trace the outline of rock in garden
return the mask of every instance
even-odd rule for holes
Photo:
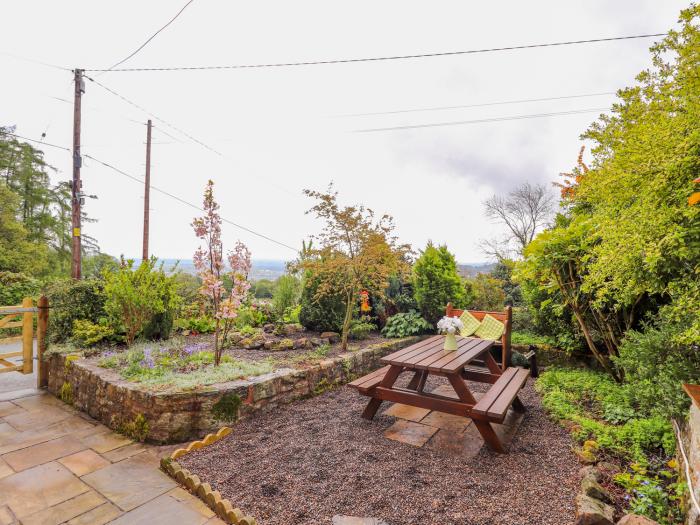
[[[602,501],[608,503],[612,503],[612,498],[609,492],[601,485],[596,481],[590,477],[587,477],[582,480],[581,487],[581,492],[591,497]]]
[[[618,521],[617,525],[659,525],[657,522],[646,517],[634,514],[627,514],[619,521]]]
[[[576,518],[575,525],[614,525],[614,508],[606,503],[591,497],[583,493],[579,493],[576,498]]]
[[[254,337],[254,338],[247,340],[245,346],[243,346],[247,349],[259,349],[263,347],[266,341],[263,337]]]
[[[263,348],[266,350],[271,350],[274,348],[275,344],[276,343],[272,340],[268,340],[264,342]]]
[[[589,478],[596,482],[600,481],[600,472],[595,466],[590,465],[582,467],[579,471],[582,480]]]
[[[336,343],[340,341],[340,334],[336,332],[332,332],[328,331],[330,332],[324,332],[320,334],[320,337],[324,339],[328,339],[330,343]]]
[[[329,343],[328,339],[324,339],[315,337],[310,339],[312,346],[317,347]]]
[[[302,332],[306,329],[300,324],[292,323],[289,324],[285,324],[284,327],[284,333],[287,335],[291,335]]]
[[[273,323],[268,323],[263,326],[263,331],[266,333],[272,333],[275,329],[275,324]]]
[[[303,348],[307,348],[311,346],[311,342],[306,338],[300,338],[294,341],[294,348],[297,349]]]
[[[277,347],[281,350],[290,350],[294,348],[294,341],[290,339],[283,339],[278,342],[278,343]]]

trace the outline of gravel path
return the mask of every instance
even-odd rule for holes
[[[394,418],[380,415],[389,404],[385,402],[376,418],[370,422],[359,417],[367,399],[346,387],[240,422],[229,437],[211,446],[183,457],[181,463],[263,525],[329,525],[335,514],[381,518],[391,525],[524,525],[571,524],[574,514],[574,499],[578,483],[578,465],[571,451],[569,434],[547,418],[530,381],[520,395],[528,411],[511,444],[509,454],[496,455],[483,446],[475,457],[466,458],[388,440],[381,433],[394,422]],[[431,378],[428,389],[441,383]]]

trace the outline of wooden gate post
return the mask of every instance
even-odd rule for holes
[[[42,388],[48,385],[48,380],[45,367],[43,361],[43,355],[46,349],[46,333],[48,324],[49,308],[48,298],[42,294],[38,301],[37,344],[37,388]]]
[[[33,371],[33,318],[34,316],[32,311],[25,311],[23,314],[22,337],[23,364],[22,373],[25,374],[31,374]],[[33,308],[33,300],[29,297],[24,297],[21,307],[30,309]]]

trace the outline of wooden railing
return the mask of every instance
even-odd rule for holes
[[[24,374],[30,374],[34,372],[33,355],[34,323],[34,315],[37,314],[37,327],[36,331],[37,345],[37,385],[40,387],[45,385],[45,378],[42,368],[42,358],[45,348],[45,338],[48,321],[48,299],[41,295],[35,308],[32,298],[24,298],[22,304],[17,306],[0,306],[0,329],[21,328],[21,335],[8,337],[0,339],[0,345],[16,342],[21,342],[22,350],[10,352],[0,354],[0,373],[18,371]],[[9,358],[22,356],[22,364],[16,364],[8,360]]]

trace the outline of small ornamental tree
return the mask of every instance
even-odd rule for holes
[[[342,296],[345,313],[343,319],[341,341],[343,350],[347,349],[348,336],[354,310],[359,301],[361,290],[366,289],[376,298],[382,297],[389,283],[389,277],[405,270],[410,249],[408,245],[399,245],[393,233],[394,229],[393,219],[386,214],[377,220],[373,211],[363,206],[340,207],[337,201],[337,194],[331,188],[325,193],[305,189],[306,195],[318,201],[309,211],[325,222],[324,230],[316,238],[319,242],[318,249],[310,244],[296,265],[306,271],[308,279],[313,279],[317,285],[314,301],[322,301],[325,297]]]
[[[194,254],[194,265],[203,282],[199,292],[207,298],[215,319],[214,346],[214,363],[218,366],[221,360],[223,344],[238,314],[238,310],[247,296],[250,286],[247,278],[251,268],[251,252],[242,242],[238,241],[233,251],[228,254],[229,271],[227,271],[223,255],[223,244],[221,238],[221,218],[218,213],[219,206],[214,199],[213,188],[213,181],[209,180],[204,195],[204,216],[194,219],[192,223],[196,236],[203,241],[204,245],[199,247]],[[232,283],[230,294],[225,290],[222,278],[227,272]]]

